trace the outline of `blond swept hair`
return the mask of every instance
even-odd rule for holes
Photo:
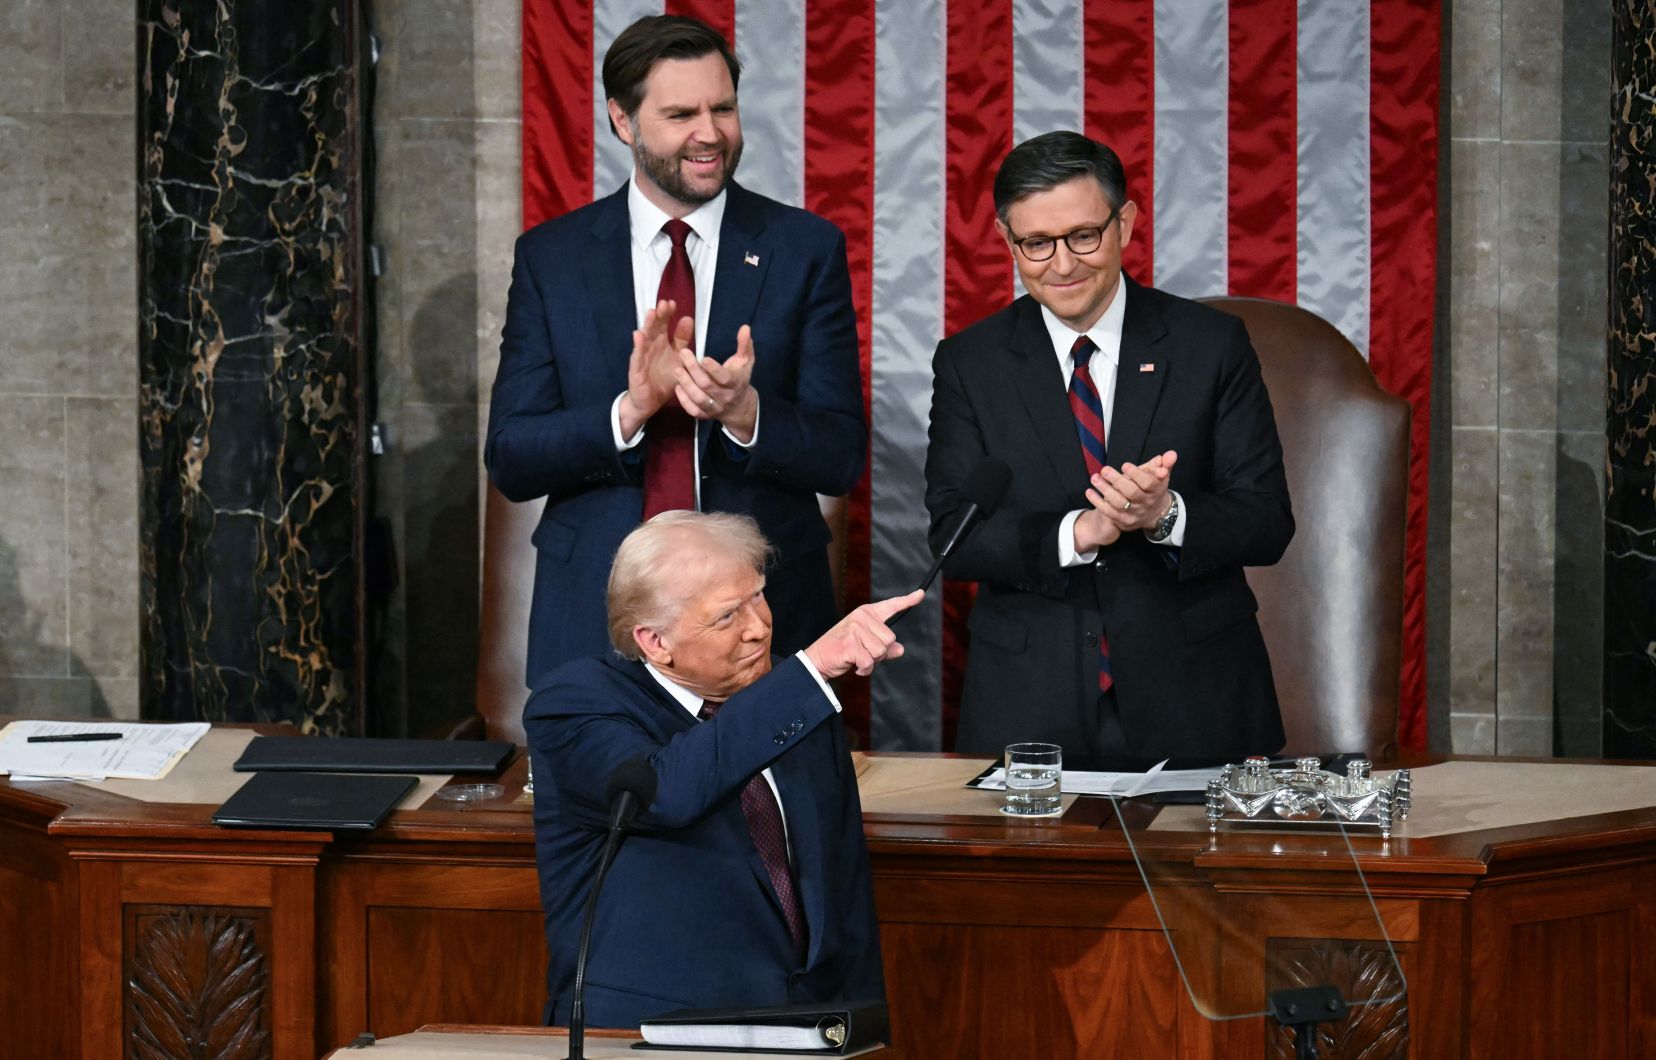
[[[716,554],[740,561],[762,575],[772,549],[753,519],[745,515],[674,510],[661,513],[631,531],[618,548],[608,580],[606,596],[609,635],[613,648],[624,657],[636,661],[643,657],[632,633],[637,626],[661,629],[674,623],[689,600],[673,598],[668,573]]]

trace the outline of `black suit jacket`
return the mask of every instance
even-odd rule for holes
[[[1278,561],[1294,531],[1277,431],[1257,358],[1240,319],[1125,280],[1127,300],[1107,456],[1110,466],[1141,462],[1170,448],[1179,454],[1171,480],[1188,510],[1183,546],[1175,555],[1134,531],[1100,552],[1094,565],[1066,569],[1059,566],[1057,532],[1066,512],[1089,507],[1084,496],[1088,478],[1061,371],[1037,304],[1029,297],[943,341],[937,348],[926,477],[934,547],[958,517],[963,482],[986,453],[1002,459],[1015,471],[1009,495],[996,514],[974,530],[943,568],[949,577],[981,583],[969,623],[971,637],[956,749],[995,753],[1014,740],[1050,740],[1066,747],[1066,763],[1086,758],[1098,737],[1097,637],[1107,633],[1121,723],[1135,754],[1227,757],[1276,751],[1285,741],[1269,664],[1255,616],[1258,607],[1241,568]]]
[[[576,951],[582,918],[607,830],[606,784],[616,768],[630,757],[648,758],[659,780],[654,801],[635,821],[600,894],[586,978],[586,1016],[593,1026],[636,1027],[643,1018],[686,1007],[751,1007],[792,1003],[884,1000],[882,963],[855,772],[838,714],[802,662],[792,657],[728,701],[715,718],[698,723],[639,664],[612,656],[571,662],[542,681],[526,707],[525,722],[534,764],[536,845],[549,952],[549,1021],[561,1024],[569,1019]],[[808,953],[800,962],[739,801],[749,779],[769,766],[781,798],[798,891],[808,921]]]
[[[615,549],[641,519],[643,450],[650,438],[624,456],[616,451],[609,417],[613,401],[624,388],[636,319],[626,187],[608,197],[531,229],[518,240],[484,455],[493,484],[513,502],[546,497],[545,511],[532,539],[538,551],[526,674],[530,681],[566,661],[608,651],[604,590]],[[704,353],[722,362],[735,351],[738,328],[751,324],[756,359],[751,380],[760,397],[758,439],[750,450],[733,445],[710,421],[699,421],[702,508],[751,515],[778,552],[766,588],[774,609],[776,650],[790,653],[809,644],[838,618],[827,558],[828,532],[815,495],[848,493],[861,473],[866,445],[856,328],[843,235],[830,222],[728,184]]]

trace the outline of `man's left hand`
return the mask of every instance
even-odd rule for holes
[[[757,419],[758,397],[750,382],[755,358],[750,326],[743,325],[738,332],[736,351],[723,364],[710,358],[698,361],[692,349],[679,350],[679,365],[675,373],[677,400],[686,413],[697,419],[717,420],[739,441],[745,444],[752,440]]]
[[[1087,496],[1092,505],[1123,532],[1150,529],[1168,512],[1171,501],[1168,494],[1170,474],[1177,458],[1177,452],[1170,450],[1141,465],[1125,463],[1119,471],[1107,466],[1092,477]]]

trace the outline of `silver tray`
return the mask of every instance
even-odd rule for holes
[[[1337,826],[1377,830],[1383,839],[1389,839],[1395,821],[1407,819],[1411,800],[1410,770],[1400,769],[1383,778],[1374,778],[1370,761],[1358,758],[1347,763],[1344,776],[1323,770],[1317,757],[1299,757],[1291,769],[1272,769],[1267,758],[1253,755],[1240,765],[1227,765],[1216,779],[1209,782],[1206,795],[1206,813],[1210,832],[1216,832],[1221,823],[1321,828]]]

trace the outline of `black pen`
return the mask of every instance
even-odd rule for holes
[[[27,743],[53,743],[86,742],[113,740],[121,739],[123,734],[115,732],[89,732],[81,733],[50,735],[27,736]]]

